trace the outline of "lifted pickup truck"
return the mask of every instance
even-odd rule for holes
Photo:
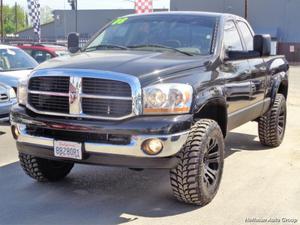
[[[288,90],[288,75],[289,65],[283,56],[270,56],[271,38],[267,35],[255,35],[247,21],[235,15],[210,13],[175,12],[177,13],[157,13],[145,15],[132,15],[116,19],[104,28],[82,49],[78,49],[78,36],[73,34],[69,35],[69,49],[77,53],[72,56],[55,59],[41,65],[32,72],[28,79],[21,82],[18,89],[18,105],[12,109],[11,118],[13,135],[17,142],[21,165],[27,174],[38,181],[56,181],[65,177],[71,170],[75,163],[120,166],[137,169],[148,168],[163,168],[170,169],[171,184],[175,197],[181,201],[202,206],[208,204],[215,196],[220,185],[224,160],[224,139],[228,131],[250,121],[257,121],[259,137],[262,144],[271,147],[279,146],[284,138],[286,119],[286,101]]]

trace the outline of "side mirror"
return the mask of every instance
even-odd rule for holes
[[[75,53],[79,51],[80,50],[79,43],[79,34],[77,33],[70,33],[68,36],[68,49],[70,53]]]
[[[259,52],[261,57],[266,56],[270,56],[271,54],[271,36],[267,34],[263,34],[265,35],[255,35],[254,38],[254,51]]]

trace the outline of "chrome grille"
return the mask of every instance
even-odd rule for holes
[[[112,120],[119,120],[141,114],[141,88],[138,79],[129,75],[89,70],[64,70],[54,69],[52,70],[36,71],[29,80],[28,87],[28,100],[27,107],[34,112],[41,114],[59,116],[66,116],[80,118],[105,119]]]
[[[55,112],[62,113],[69,113],[69,97],[61,96],[52,96],[48,95],[34,94],[30,93],[28,97],[28,99],[30,103],[35,109],[43,111]]]
[[[124,82],[103,79],[89,78],[83,78],[82,81],[82,92],[85,94],[106,95],[109,93],[110,96],[118,96],[131,97],[131,89],[130,85]]]
[[[82,107],[83,113],[90,115],[108,116],[108,115],[112,117],[121,117],[130,114],[132,110],[132,101],[130,100],[117,100],[113,99],[111,100],[103,99],[83,98],[82,101]]]
[[[8,95],[3,93],[1,94],[0,95],[0,102],[4,102],[9,100],[8,97]]]
[[[29,89],[34,91],[38,91],[53,92],[68,93],[69,91],[69,86],[70,78],[68,77],[48,76],[50,77],[35,77],[31,79],[30,80],[29,85]]]

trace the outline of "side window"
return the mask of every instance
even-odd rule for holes
[[[32,57],[39,63],[41,63],[48,60],[52,58],[52,57],[48,52],[36,50],[33,50],[32,53]]]
[[[224,41],[225,49],[237,51],[243,51],[243,48],[241,40],[237,29],[233,21],[229,21],[227,22],[226,22],[224,30]]]
[[[238,25],[242,34],[243,37],[248,51],[253,51],[253,35],[248,26],[246,23],[240,21],[239,23],[238,21]]]
[[[23,49],[27,54],[31,55],[32,53],[33,52],[29,49]]]

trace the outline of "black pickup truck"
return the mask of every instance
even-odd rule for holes
[[[117,18],[105,27],[83,48],[79,48],[77,35],[71,34],[68,41],[69,49],[75,54],[66,57],[54,59],[37,67],[26,80],[20,82],[18,89],[18,105],[13,108],[11,114],[12,133],[17,143],[21,165],[27,174],[38,181],[56,181],[65,177],[71,170],[75,163],[120,166],[136,169],[153,168],[163,168],[170,169],[171,185],[175,196],[181,201],[202,206],[210,202],[216,194],[220,184],[224,160],[224,139],[229,131],[249,121],[257,121],[259,137],[262,144],[271,147],[279,146],[284,138],[286,119],[286,100],[288,92],[288,74],[289,66],[284,56],[270,56],[271,40],[270,35],[255,35],[248,22],[236,15],[198,12],[173,12],[142,15],[133,15]]]

